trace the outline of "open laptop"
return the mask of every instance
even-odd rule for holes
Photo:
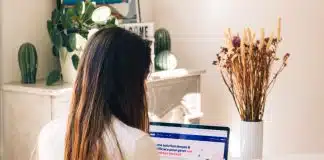
[[[228,160],[228,156],[229,138],[230,130],[228,127],[212,126],[197,125],[187,124],[165,123],[161,122],[150,122],[150,135],[156,143],[156,146],[162,160]]]

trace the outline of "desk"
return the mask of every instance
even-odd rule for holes
[[[280,156],[266,157],[263,159],[261,160],[324,160],[324,153],[322,154],[295,154]],[[231,160],[240,160],[240,158],[230,158],[232,159],[228,159]]]

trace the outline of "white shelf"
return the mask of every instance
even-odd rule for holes
[[[41,95],[45,95],[56,96],[72,90],[72,86],[73,87],[71,83],[64,83],[58,84],[51,86],[46,86],[44,80],[38,80],[36,84],[22,84],[19,82],[15,82],[7,83],[2,86],[2,90],[6,91],[19,92],[34,94]],[[147,82],[150,84],[151,83],[168,80],[187,77],[200,75],[206,72],[204,71],[206,70],[198,70],[178,69],[174,69],[176,70],[165,71],[155,72],[151,73],[149,77]]]

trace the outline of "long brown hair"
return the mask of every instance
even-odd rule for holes
[[[127,125],[141,130],[147,132],[149,124],[145,90],[145,80],[149,72],[149,68],[151,64],[149,44],[138,36],[118,27],[103,29],[94,34],[89,41],[85,50],[78,68],[78,72],[74,87],[71,104],[65,141],[65,152],[64,156],[65,160],[99,160],[108,159],[106,148],[103,138],[103,134],[106,129],[110,127],[112,115]]]

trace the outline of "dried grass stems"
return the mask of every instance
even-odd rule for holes
[[[264,113],[266,100],[268,95],[276,81],[277,77],[287,65],[287,61],[289,57],[288,53],[285,54],[281,62],[280,68],[272,74],[271,70],[274,63],[280,61],[276,54],[278,45],[281,41],[281,38],[274,38],[273,34],[269,37],[264,37],[264,30],[261,28],[261,36],[260,40],[255,40],[255,34],[249,29],[245,29],[242,38],[238,36],[232,36],[230,28],[225,35],[226,39],[226,47],[221,47],[221,51],[217,54],[217,58],[213,64],[219,67],[222,78],[233,98],[237,109],[242,120],[255,122],[262,121]],[[280,28],[278,28],[278,37],[280,37]]]

